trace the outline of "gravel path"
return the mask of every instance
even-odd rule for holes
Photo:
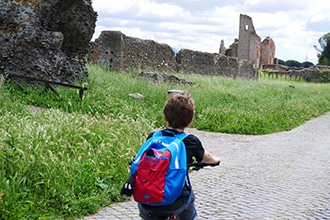
[[[195,129],[187,129],[187,133],[193,133],[199,137],[207,150],[219,156],[222,162],[220,167],[208,168],[191,173],[191,179],[196,197],[195,203],[200,219],[330,219],[330,112],[322,116],[309,121],[302,125],[290,131],[258,136],[234,135],[199,131]],[[133,200],[125,203],[117,203],[100,210],[97,214],[83,218],[85,220],[99,219],[97,220],[139,219],[136,204]]]

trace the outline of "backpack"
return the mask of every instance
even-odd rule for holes
[[[172,204],[181,194],[186,181],[190,184],[186,159],[186,149],[182,140],[188,135],[184,132],[177,134],[173,133],[173,136],[163,136],[161,131],[156,131],[141,147],[131,165],[131,175],[135,177],[133,197],[136,202],[153,206],[162,206]]]

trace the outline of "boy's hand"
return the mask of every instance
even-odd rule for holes
[[[209,164],[219,165],[220,163],[220,158],[214,156],[209,153],[210,152],[205,151],[204,154],[204,156],[202,162]]]

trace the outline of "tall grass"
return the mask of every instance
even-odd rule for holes
[[[241,134],[264,134],[288,130],[293,128],[314,117],[321,115],[330,110],[329,102],[330,88],[329,84],[310,84],[299,82],[260,80],[259,82],[228,79],[221,79],[214,77],[209,77],[208,83],[205,83],[205,79],[198,83],[201,85],[192,91],[197,103],[196,119],[193,126],[203,130]],[[202,94],[199,90],[200,89],[205,92]]]
[[[258,82],[252,81],[236,80],[212,76],[178,75],[180,77],[196,83],[195,87],[169,84],[156,84],[136,78],[133,72],[126,74],[107,71],[101,67],[89,65],[88,89],[85,93],[84,99],[80,100],[76,89],[57,88],[61,96],[44,92],[43,88],[23,86],[23,89],[7,81],[0,91],[0,219],[69,219],[83,216],[95,212],[98,208],[125,199],[118,194],[122,184],[128,175],[128,161],[142,143],[149,132],[164,125],[162,108],[169,89],[183,89],[191,93],[196,102],[196,115],[192,126],[204,130],[220,132],[244,134],[263,134],[289,130],[310,119],[330,111],[330,84],[312,84],[263,79]],[[136,100],[127,95],[131,93],[140,93],[145,96],[144,100]],[[27,106],[39,106],[42,110],[34,114],[29,113]]]
[[[0,127],[1,134],[0,141],[0,219],[57,219],[84,215],[91,212],[95,212],[99,206],[120,200],[118,189],[124,180],[127,173],[127,160],[134,154],[136,147],[141,144],[143,134],[151,129],[149,124],[141,118],[137,120],[131,119],[123,115],[115,117],[104,115],[95,115],[65,112],[55,109],[50,109],[33,115],[21,114],[14,114],[10,112],[2,112],[0,119],[2,123]]]

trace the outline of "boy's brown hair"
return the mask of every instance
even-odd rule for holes
[[[169,127],[183,129],[189,125],[191,123],[194,116],[195,108],[194,100],[192,98],[189,93],[188,93],[184,91],[183,92],[175,93],[171,93],[165,103],[163,111],[164,115]]]

